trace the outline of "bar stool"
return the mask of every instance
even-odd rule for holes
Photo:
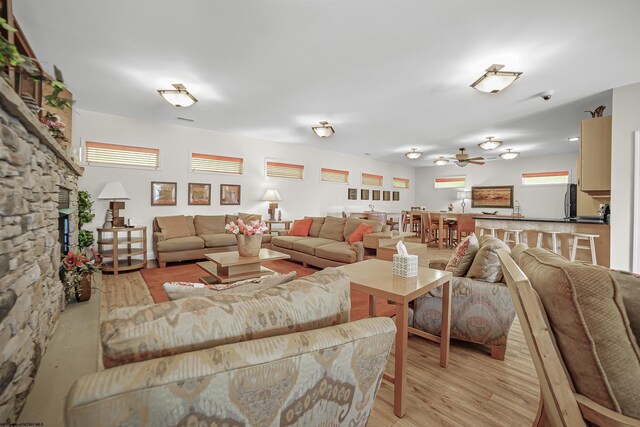
[[[480,228],[480,236],[484,235],[485,230],[491,231],[490,232],[489,234],[493,237],[497,237],[497,232],[498,228],[496,228],[482,227],[484,228]]]
[[[545,234],[549,234],[551,237],[552,251],[557,254],[560,254],[559,247],[558,249],[558,244],[557,235],[562,233],[561,232],[555,231],[538,231],[537,242],[536,247],[538,248],[542,248],[543,246],[543,239]]]
[[[573,239],[571,254],[571,261],[575,261],[576,257],[577,250],[580,249],[590,250],[591,254],[591,262],[594,266],[597,264],[595,248],[595,238],[599,238],[599,235],[592,234],[578,233],[572,233]],[[589,246],[580,246],[580,240],[588,241]]]
[[[505,230],[504,231],[503,242],[507,244],[512,243],[517,244],[521,243],[521,239],[520,235],[524,231],[520,229],[507,229]]]

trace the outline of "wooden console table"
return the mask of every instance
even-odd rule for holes
[[[104,272],[112,272],[116,276],[120,271],[124,271],[145,268],[147,263],[147,240],[146,227],[123,227],[121,228],[98,228],[98,253],[103,259],[101,270]],[[142,256],[142,259],[133,257]],[[120,245],[126,245],[126,247],[120,247]],[[105,261],[105,259],[111,259],[111,261]]]

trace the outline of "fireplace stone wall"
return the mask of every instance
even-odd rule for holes
[[[58,274],[61,261],[60,246],[58,242],[58,198],[61,187],[69,189],[73,213],[70,218],[70,242],[77,245],[77,181],[83,170],[60,147],[12,89],[0,78],[0,348],[0,422],[15,422],[31,389],[41,358],[54,331],[56,322],[65,303],[63,288]]]

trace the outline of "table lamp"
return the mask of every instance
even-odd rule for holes
[[[464,213],[465,205],[466,207],[465,200],[470,200],[471,198],[471,191],[469,190],[459,190],[457,193],[457,198],[458,200],[462,200],[461,205],[462,209],[462,213]]]
[[[98,199],[103,200],[111,200],[110,204],[105,216],[105,222],[102,228],[115,228],[124,227],[124,217],[121,217],[119,211],[125,209],[125,203],[122,201],[117,202],[116,200],[130,200],[121,182],[108,182],[105,186],[101,193],[99,194]]]
[[[270,216],[270,221],[275,221],[275,214],[278,207],[278,203],[277,202],[282,200],[282,198],[277,190],[271,189],[266,190],[265,194],[261,200],[270,202],[268,212]]]

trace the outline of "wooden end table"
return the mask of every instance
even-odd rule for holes
[[[404,416],[406,409],[405,397],[406,391],[407,350],[408,334],[411,333],[436,342],[440,344],[440,366],[446,369],[449,359],[450,335],[451,312],[450,314],[451,299],[450,272],[420,267],[417,277],[405,278],[392,274],[392,262],[373,259],[339,267],[343,271],[350,277],[351,289],[369,294],[369,315],[375,317],[376,297],[382,298],[397,303],[396,322],[397,329],[395,351],[395,376],[383,375],[384,379],[394,384],[394,414],[399,417]],[[441,337],[433,335],[408,326],[408,303],[440,286],[443,286],[442,299],[442,316]]]
[[[228,283],[274,274],[274,271],[261,265],[261,263],[265,261],[289,259],[290,255],[268,249],[261,248],[258,257],[241,257],[237,251],[205,254],[204,256],[211,261],[196,263],[199,267],[206,271],[209,275],[199,279],[205,284]]]
[[[101,268],[101,272],[112,272],[115,276],[121,271],[127,271],[137,269],[145,268],[147,263],[147,240],[146,227],[116,227],[107,229],[101,228],[97,228],[98,236],[97,242],[98,246],[98,254],[104,259]],[[120,247],[120,245],[126,245],[126,247]],[[105,261],[105,259],[111,259],[111,261]],[[142,257],[142,259],[136,258],[137,257]]]
[[[293,221],[289,220],[266,220],[263,222],[265,222],[271,235],[273,231],[272,228],[273,223],[274,224],[283,224],[284,229],[283,230],[288,232]],[[279,229],[274,230],[278,232]],[[281,228],[280,231],[282,231]]]

